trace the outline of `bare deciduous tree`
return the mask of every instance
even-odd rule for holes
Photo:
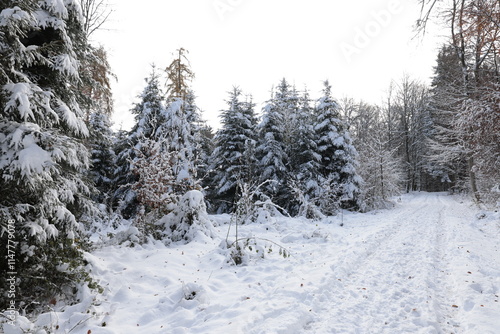
[[[83,27],[87,37],[88,38],[97,30],[102,28],[105,23],[113,12],[106,0],[81,0],[81,5],[83,17]]]
[[[450,30],[450,45],[454,51],[460,72],[455,81],[448,84],[455,85],[454,98],[458,107],[454,111],[452,126],[459,133],[460,144],[466,152],[470,188],[477,202],[481,201],[478,173],[485,173],[485,177],[494,179],[497,174],[489,171],[498,169],[489,167],[495,165],[500,158],[500,148],[496,145],[490,145],[491,141],[498,143],[498,124],[500,120],[500,111],[497,104],[500,99],[498,52],[500,45],[500,0],[452,0],[448,1],[432,0],[419,0],[422,5],[421,17],[417,24],[419,28],[424,30],[433,13],[438,15],[447,25]]]

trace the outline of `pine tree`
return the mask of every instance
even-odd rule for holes
[[[290,160],[293,160],[293,157],[298,151],[295,146],[299,127],[300,99],[297,91],[294,86],[290,86],[286,80],[282,79],[276,90],[274,97],[274,102],[278,110],[283,116],[283,142],[286,149],[286,153]]]
[[[197,173],[198,177],[201,181],[203,189],[207,189],[206,188],[210,182],[210,166],[214,149],[215,149],[215,136],[214,131],[208,124],[204,123],[201,127],[199,131],[199,155],[197,167]]]
[[[145,140],[155,140],[160,136],[159,129],[165,121],[165,111],[163,94],[160,87],[159,74],[153,65],[151,74],[146,80],[146,86],[139,97],[141,101],[137,102],[131,112],[135,115],[135,124],[131,131],[125,135],[123,133],[116,146],[115,151],[117,155],[117,166],[114,175],[115,190],[113,195],[114,205],[125,218],[129,218],[135,215],[138,205],[136,193],[131,186],[137,182],[137,177],[132,171],[132,166],[137,155],[136,151],[140,151]]]
[[[216,147],[213,153],[213,160],[210,168],[213,174],[210,186],[210,197],[214,206],[214,210],[220,213],[225,212],[230,212],[237,197],[238,183],[247,183],[251,182],[251,168],[252,162],[247,160],[252,159],[248,151],[255,141],[255,132],[256,120],[253,109],[253,103],[247,103],[240,100],[242,93],[239,88],[234,87],[227,100],[228,108],[222,112],[221,117],[222,128],[217,133],[215,139],[216,143]]]
[[[319,172],[323,179],[322,183],[323,193],[321,196],[322,200],[322,207],[325,214],[334,214],[337,205],[347,208],[357,209],[361,205],[359,197],[360,192],[359,188],[362,181],[356,172],[357,160],[358,155],[356,150],[353,145],[345,122],[341,120],[338,106],[331,96],[331,87],[327,80],[324,84],[323,96],[319,99],[316,108],[316,112],[317,118],[315,128],[318,140],[317,144],[318,152],[321,156]]]
[[[91,150],[91,167],[89,171],[89,176],[94,183],[96,188],[92,197],[98,203],[106,205],[109,211],[111,208],[111,192],[114,167],[114,163],[116,158],[113,150],[114,140],[114,135],[111,129],[111,123],[110,118],[113,111],[113,101],[110,82],[114,76],[111,72],[110,66],[107,60],[107,54],[103,47],[96,48],[89,46],[88,56],[85,61],[81,66],[83,73],[81,82],[78,89],[83,93],[83,100],[80,104],[81,108],[85,115],[85,119],[90,135],[86,140],[86,146]]]
[[[140,102],[136,104],[132,110],[132,113],[135,114],[135,124],[131,131],[130,135],[132,140],[136,141],[142,138],[152,139],[158,137],[157,130],[165,121],[164,110],[164,95],[160,87],[160,75],[157,71],[154,64],[150,76],[146,80],[146,86],[140,96]]]
[[[286,93],[287,86],[282,85],[281,89],[267,104],[263,110],[262,120],[258,127],[258,132],[259,136],[256,148],[256,154],[258,162],[258,170],[260,177],[260,182],[268,182],[265,186],[261,188],[265,194],[278,204],[284,204],[290,193],[287,189],[287,182],[289,158],[287,155],[287,148],[284,141],[284,135],[285,131],[284,127],[285,121],[284,122],[283,102],[287,96]]]
[[[190,190],[196,189],[198,184],[197,173],[195,162],[196,162],[197,141],[193,135],[192,124],[188,122],[187,115],[184,108],[185,104],[183,100],[175,98],[165,110],[163,115],[165,120],[158,129],[158,132],[168,145],[169,151],[173,153],[173,161],[172,168],[178,184],[174,190],[178,196],[182,196],[186,192]]]
[[[167,76],[168,80],[167,89],[167,94],[169,98],[169,101],[173,101],[177,99],[187,101],[187,97],[190,93],[189,82],[194,78],[194,74],[189,65],[189,62],[185,54],[189,52],[183,48],[177,49],[177,55],[171,63],[166,69]]]
[[[192,162],[195,174],[194,173],[194,178],[198,180],[203,176],[203,155],[205,154],[203,144],[207,149],[206,144],[207,138],[203,137],[207,135],[211,135],[203,130],[207,130],[207,126],[202,116],[202,112],[196,103],[196,97],[193,90],[189,90],[185,100],[183,104],[186,115],[186,122],[189,124],[190,132],[188,140],[192,148]]]
[[[84,264],[79,238],[82,230],[81,219],[92,212],[92,205],[88,198],[89,190],[83,176],[89,166],[89,154],[84,144],[84,139],[88,134],[80,105],[84,100],[84,94],[77,89],[85,78],[80,65],[88,56],[88,48],[80,19],[79,5],[76,1],[68,0],[63,2],[41,1],[4,1],[0,18],[0,129],[0,222],[2,231],[7,231],[7,222],[14,222],[14,239],[8,239],[7,233],[1,233],[2,245],[15,245],[15,259],[13,267],[1,266],[0,275],[7,278],[7,271],[17,271],[16,293],[17,309],[29,309],[38,302],[46,306],[50,298],[57,297],[59,293],[69,295],[76,282],[88,278],[82,269]],[[6,259],[9,247],[1,247],[0,258]],[[7,280],[1,280],[0,291],[7,291]],[[8,299],[3,296],[0,300],[0,309],[5,308]]]
[[[245,128],[251,128],[253,131],[248,133],[248,139],[245,143],[245,149],[243,155],[243,160],[245,165],[244,172],[242,175],[242,180],[248,184],[251,184],[255,177],[258,167],[258,161],[256,155],[256,148],[258,137],[258,133],[257,129],[258,123],[258,118],[255,113],[255,104],[252,95],[246,95],[245,103],[244,101],[243,106],[243,112],[244,118],[248,124]]]
[[[108,210],[112,209],[110,201],[115,169],[116,156],[113,148],[114,142],[114,134],[111,129],[111,122],[106,114],[96,112],[91,115],[89,124],[90,138],[89,144],[91,156],[91,161],[90,176],[93,181],[97,191],[93,199],[98,203],[105,204]]]
[[[174,190],[179,197],[188,191],[199,188],[199,181],[197,173],[197,165],[201,163],[200,157],[201,155],[200,150],[201,142],[200,131],[203,126],[200,112],[195,103],[195,95],[188,85],[194,76],[186,56],[187,50],[180,48],[177,56],[166,69],[167,79],[167,96],[166,101],[167,105],[163,114],[164,120],[159,128],[162,137],[168,144],[169,150],[173,153],[174,159],[173,164],[174,174],[177,180],[177,186]]]
[[[294,130],[289,150],[291,175],[290,179],[294,180],[298,191],[302,193],[306,202],[311,206],[320,194],[318,174],[321,159],[321,155],[318,152],[316,133],[314,129],[314,118],[313,109],[310,104],[309,94],[306,90],[300,100],[299,108],[297,109],[296,122],[296,126]],[[292,210],[293,212],[298,210]]]

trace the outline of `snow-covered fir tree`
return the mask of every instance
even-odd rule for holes
[[[85,62],[89,50],[81,24],[81,13],[78,1],[6,1],[2,2],[0,17],[0,154],[0,222],[2,231],[7,231],[7,222],[12,222],[15,230],[15,260],[14,268],[2,265],[0,271],[1,277],[7,277],[6,271],[16,271],[18,275],[16,298],[18,309],[30,309],[39,302],[42,307],[51,298],[71,295],[76,282],[87,278],[82,268],[84,264],[79,240],[82,229],[81,218],[91,212],[92,205],[88,198],[89,192],[84,175],[89,167],[89,153],[83,142],[88,133],[80,106],[84,99],[83,93],[76,89],[85,80],[80,64]],[[1,245],[7,245],[8,233],[0,233]],[[7,259],[7,247],[1,247],[0,258]],[[1,280],[0,291],[7,291],[7,280]],[[5,308],[8,299],[3,296],[0,300],[0,309]]]
[[[114,134],[111,128],[111,122],[106,114],[98,112],[94,112],[90,117],[89,129],[90,133],[90,138],[89,143],[91,154],[91,161],[90,176],[93,181],[97,191],[93,197],[97,203],[105,204],[110,211],[111,207],[111,192],[113,188],[113,182],[115,167],[116,156],[114,150]]]
[[[243,155],[243,160],[246,165],[245,169],[245,174],[243,174],[243,182],[251,184],[254,179],[256,173],[258,168],[258,161],[256,155],[256,148],[258,136],[257,125],[258,127],[258,118],[255,112],[255,108],[256,104],[254,103],[252,95],[246,95],[245,100],[243,104],[243,114],[247,120],[251,123],[251,128],[253,129],[253,133],[248,135],[248,139],[250,139],[245,142],[246,146]]]
[[[334,214],[337,205],[346,208],[358,209],[361,205],[359,196],[362,179],[358,175],[356,171],[358,154],[352,143],[348,130],[347,125],[341,118],[338,105],[331,96],[331,87],[327,80],[324,82],[323,96],[318,100],[315,111],[317,119],[314,129],[317,135],[317,148],[321,158],[319,169],[319,173],[323,179],[321,185],[322,189],[321,200],[321,207],[325,214]]]
[[[291,157],[298,151],[295,146],[298,133],[300,101],[299,95],[295,87],[291,85],[283,78],[277,87],[274,95],[273,102],[278,110],[280,111],[283,116],[283,141],[286,148],[286,153],[290,160],[294,158]]]
[[[197,106],[195,93],[190,88],[183,103],[186,116],[186,120],[189,125],[190,129],[189,143],[192,148],[193,164],[195,171],[194,177],[197,179],[201,179],[206,168],[205,163],[206,159],[203,157],[211,150],[207,142],[213,134],[209,130],[205,120],[203,118],[201,109]]]
[[[209,174],[211,170],[209,170],[212,158],[212,155],[215,148],[215,137],[214,130],[208,124],[204,123],[201,127],[199,131],[199,154],[197,166],[197,174],[202,183],[202,188],[206,188],[210,178]]]
[[[258,162],[258,173],[260,182],[268,182],[261,188],[265,194],[278,204],[285,204],[286,200],[290,193],[287,189],[287,183],[289,159],[287,152],[287,148],[284,141],[285,126],[283,107],[284,109],[283,101],[287,98],[286,91],[278,89],[278,93],[269,101],[263,109],[262,119],[257,128],[259,137],[255,151]]]
[[[175,97],[165,109],[164,114],[164,121],[158,129],[158,133],[168,144],[169,151],[174,153],[172,168],[177,181],[177,185],[174,191],[181,197],[184,193],[197,187],[197,172],[195,164],[197,148],[197,141],[195,136],[193,135],[192,124],[188,122],[187,115],[185,111],[185,101]]]
[[[137,196],[131,185],[137,182],[137,175],[132,172],[132,166],[136,157],[136,152],[141,150],[144,140],[155,140],[159,137],[158,129],[165,121],[165,110],[163,93],[160,86],[160,77],[154,65],[151,74],[146,80],[146,85],[139,97],[140,101],[133,107],[132,112],[135,116],[135,125],[128,134],[122,136],[117,142],[115,150],[117,157],[117,166],[115,171],[114,180],[115,189],[114,194],[114,204],[118,211],[126,218],[130,218],[136,214],[137,207]]]
[[[203,126],[200,111],[196,105],[194,92],[190,89],[189,83],[194,76],[186,56],[187,50],[180,48],[177,56],[166,69],[167,80],[167,89],[166,106],[163,114],[164,120],[158,130],[162,137],[168,145],[170,151],[173,152],[173,163],[172,168],[178,184],[174,190],[179,197],[188,191],[199,188],[199,180],[197,172],[197,165],[201,163],[200,157],[201,141],[200,132]]]
[[[160,75],[155,66],[153,64],[150,76],[146,80],[146,86],[139,97],[140,101],[133,107],[132,112],[135,116],[135,124],[130,133],[132,140],[137,141],[140,137],[150,139],[158,137],[157,131],[160,126],[165,121],[164,112],[164,94],[162,91],[160,81]]]
[[[296,192],[300,192],[307,203],[300,203],[300,205],[312,205],[320,194],[318,174],[321,156],[318,152],[316,133],[314,129],[314,110],[311,105],[311,101],[307,89],[300,98],[299,107],[295,116],[296,122],[291,139],[289,151],[290,163],[291,182],[295,183],[294,188]],[[295,208],[292,213],[296,212],[298,208]]]
[[[213,158],[210,169],[212,174],[210,178],[209,191],[209,196],[213,206],[214,211],[221,213],[231,211],[236,199],[238,190],[238,183],[250,183],[252,179],[252,167],[253,161],[249,149],[253,146],[256,139],[256,135],[255,130],[257,121],[253,109],[253,103],[249,103],[241,100],[242,94],[240,88],[234,87],[229,94],[229,99],[227,100],[228,108],[222,112],[221,117],[222,128],[217,132],[215,137],[216,147],[213,153]]]

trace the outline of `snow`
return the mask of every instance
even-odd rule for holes
[[[42,0],[43,7],[49,10],[54,14],[62,18],[67,18],[68,16],[68,12],[67,7],[73,5],[74,1],[72,0],[44,0],[43,2]]]
[[[92,267],[92,275],[104,289],[103,295],[97,295],[85,288],[80,293],[81,304],[66,306],[59,302],[52,312],[44,314],[31,324],[25,317],[17,317],[17,324],[33,332],[42,328],[51,333],[251,333],[497,333],[500,326],[500,255],[499,251],[500,213],[480,211],[465,199],[440,193],[413,193],[397,198],[393,209],[364,213],[345,213],[316,222],[300,218],[276,217],[239,227],[239,238],[253,236],[261,245],[273,241],[273,252],[264,254],[252,254],[246,266],[233,266],[228,263],[229,250],[224,247],[230,215],[210,216],[215,225],[214,238],[199,233],[191,243],[173,243],[168,246],[161,242],[151,242],[143,246],[127,247],[115,244],[101,247],[86,256]],[[201,194],[194,192],[185,198],[192,206],[198,204]],[[20,329],[3,324],[5,334],[23,333]],[[292,255],[286,259],[278,254],[279,244]],[[234,238],[234,225],[229,238]]]
[[[199,235],[211,236],[215,233],[213,229],[213,225],[206,211],[206,207],[203,194],[197,190],[191,190],[182,196],[176,208],[172,212],[165,216],[157,222],[157,225],[162,225],[165,230],[166,242],[183,240],[188,241],[194,240]]]
[[[79,67],[78,62],[74,56],[71,56],[67,54],[61,54],[53,57],[52,58],[53,68],[63,73],[73,77],[78,78],[79,72],[78,73]]]
[[[34,173],[38,174],[43,173],[46,168],[52,164],[51,156],[49,152],[46,151],[36,144],[35,139],[32,134],[24,136],[22,143],[24,148],[19,152],[19,164],[22,175],[26,177],[30,177]]]
[[[0,13],[0,26],[8,26],[11,20],[13,21],[16,20],[16,21],[29,20],[30,16],[28,12],[22,10],[17,6],[12,7],[14,8],[7,8],[3,9]]]
[[[28,119],[36,120],[34,112],[38,114],[46,112],[48,115],[44,114],[44,118],[50,115],[57,123],[58,119],[58,116],[50,106],[50,101],[53,95],[52,93],[43,90],[39,87],[33,84],[25,83],[9,83],[3,86],[3,89],[10,94],[9,100],[6,104],[4,109],[6,112],[13,110],[19,113],[20,117],[25,121],[25,124],[32,124],[32,126],[39,126],[34,123],[27,123]],[[37,103],[31,103],[36,100],[37,100]],[[43,107],[43,111],[39,109]]]
[[[32,89],[37,88],[27,83],[9,83],[4,86],[4,90],[11,92],[12,94],[10,99],[7,103],[5,107],[5,111],[12,109],[17,109],[19,112],[21,117],[26,121],[28,118],[35,119],[30,101],[33,94]]]
[[[79,118],[78,118],[74,111],[69,108],[63,101],[59,101],[60,105],[59,106],[59,110],[63,116],[63,117],[67,124],[76,134],[80,134],[86,137],[90,134],[85,124],[86,123]],[[77,104],[73,105],[77,106]],[[79,113],[81,114],[81,110]]]

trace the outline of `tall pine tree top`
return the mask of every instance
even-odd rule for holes
[[[136,123],[131,131],[131,135],[137,137],[137,138],[142,137],[149,139],[155,138],[158,134],[156,133],[161,124],[165,121],[164,112],[164,102],[163,93],[160,87],[159,76],[155,66],[153,64],[150,76],[146,80],[146,86],[140,96],[139,95],[140,101],[133,107],[132,112],[135,116]]]

